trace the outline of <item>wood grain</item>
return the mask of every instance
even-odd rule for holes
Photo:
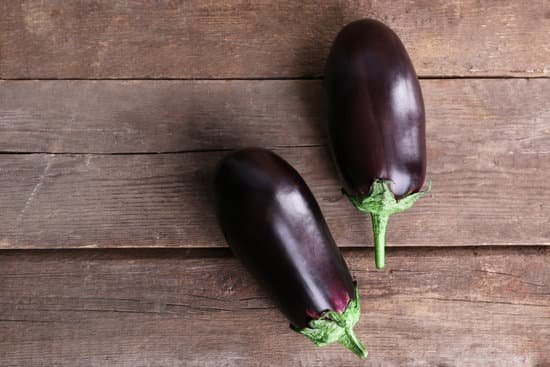
[[[341,26],[362,16],[379,19],[393,27],[406,45],[420,77],[427,107],[429,172],[434,181],[433,192],[407,212],[391,218],[388,249],[387,270],[374,271],[371,249],[344,249],[344,254],[361,287],[363,316],[357,331],[370,350],[368,366],[550,366],[550,246],[550,201],[550,81],[550,3],[543,0],[525,2],[472,0],[326,1],[108,1],[25,0],[0,2],[0,366],[19,366],[357,366],[356,358],[339,346],[318,349],[288,328],[288,323],[228,250],[215,220],[210,186],[214,165],[229,150],[252,145],[272,148],[297,168],[314,191],[339,246],[371,246],[370,221],[354,210],[343,196],[326,148],[321,80],[327,49]],[[478,77],[542,77],[538,79],[470,79]],[[8,79],[83,79],[79,80],[12,80]]]
[[[24,152],[123,153],[226,149],[254,144],[276,146],[308,145],[321,143],[323,139],[319,123],[321,117],[322,93],[320,81],[267,81],[0,81],[0,151]]]
[[[255,81],[0,81],[0,152],[103,153],[170,152],[195,150],[233,149],[252,145],[270,147],[303,146],[325,144],[322,82],[297,80],[285,81]],[[457,161],[476,154],[509,154],[508,159],[520,153],[541,154],[550,152],[550,132],[546,122],[550,120],[550,82],[544,79],[522,80],[513,79],[495,80],[425,80],[421,81],[427,110],[428,140],[432,155],[452,154]]]
[[[150,247],[215,247],[226,246],[216,222],[212,200],[211,183],[214,167],[225,152],[199,152],[180,154],[113,155],[88,155],[0,154],[0,200],[2,207],[0,246],[6,248]],[[444,150],[430,150],[428,171],[433,178],[433,191],[409,210],[391,217],[388,237],[388,245],[411,246],[501,245],[550,245],[550,188],[548,184],[550,172],[550,152],[509,152],[506,145],[489,140],[472,129],[470,139],[482,139],[477,150],[470,146],[471,154],[455,154],[452,143],[458,145],[452,138]],[[354,209],[342,193],[326,147],[276,148],[275,150],[301,173],[318,200],[334,236],[339,246],[363,246],[372,244],[369,219]],[[507,130],[498,135],[508,141]]]
[[[0,254],[0,355],[3,366],[202,366],[357,366],[359,362],[351,353],[338,346],[315,348],[306,339],[288,329],[288,323],[240,264],[224,251],[209,253],[158,250],[154,251],[126,251],[4,252]],[[550,362],[548,343],[550,336],[550,248],[498,249],[474,249],[394,249],[388,253],[388,269],[381,271],[372,270],[370,251],[346,251],[345,256],[360,285],[362,296],[362,316],[356,331],[369,349],[368,366],[547,366]]]
[[[445,1],[368,1],[258,1],[228,0],[220,2],[190,1],[97,1],[69,2],[61,0],[27,0],[23,1],[3,1],[0,5],[0,77],[5,79],[18,78],[219,78],[300,77],[321,75],[328,47],[342,26],[353,20],[368,17],[379,19],[395,29],[408,49],[421,76],[550,76],[550,8],[547,1],[537,0],[527,2],[459,0]]]
[[[359,246],[371,243],[369,222],[342,197],[333,167],[325,148],[317,145],[325,143],[322,125],[322,92],[319,81],[0,81],[0,151],[69,153],[90,152],[95,154],[0,154],[0,201],[2,205],[0,247],[7,248],[101,247],[224,247],[213,213],[209,181],[214,167],[223,152],[200,152],[180,154],[154,154],[110,155],[105,153],[135,153],[230,149],[252,145],[272,147],[290,161],[304,176],[318,198],[337,241],[342,246]],[[550,191],[548,186],[550,167],[550,132],[546,123],[550,118],[546,97],[550,92],[548,80],[427,80],[422,82],[427,106],[429,173],[435,181],[432,196],[422,200],[409,212],[395,216],[390,223],[389,245],[535,245],[550,244]]]

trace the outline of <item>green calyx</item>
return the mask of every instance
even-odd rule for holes
[[[391,181],[385,180],[375,180],[371,187],[370,192],[366,197],[348,196],[353,205],[360,211],[371,215],[375,244],[375,260],[376,268],[380,269],[384,268],[385,262],[385,235],[389,216],[395,213],[403,211],[410,208],[416,201],[431,190],[431,179],[429,179],[426,189],[419,192],[410,194],[398,200],[397,200],[387,184]]]
[[[309,326],[301,329],[293,329],[309,339],[317,346],[324,346],[332,343],[337,342],[350,350],[362,359],[366,358],[368,353],[364,346],[354,333],[353,329],[360,317],[360,303],[358,287],[356,284],[355,293],[355,299],[351,300],[345,310],[341,313],[333,311],[327,311],[318,319],[310,321]]]

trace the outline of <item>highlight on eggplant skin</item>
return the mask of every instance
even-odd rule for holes
[[[362,358],[366,357],[367,351],[353,333],[353,327],[359,318],[360,308],[358,293],[345,261],[335,243],[313,194],[297,171],[287,162],[272,152],[258,148],[248,148],[228,154],[217,167],[214,184],[218,219],[227,242],[233,251],[266,290],[283,313],[291,322],[293,328],[320,346],[336,342],[341,343]]]
[[[421,190],[425,180],[426,168],[425,111],[420,84],[409,56],[399,37],[387,26],[373,19],[364,19],[350,23],[339,32],[331,48],[325,68],[324,87],[327,98],[329,139],[333,156],[344,186],[344,190],[356,208],[371,215],[375,240],[375,255],[377,268],[383,268],[386,224],[390,215],[407,209],[425,193]]]

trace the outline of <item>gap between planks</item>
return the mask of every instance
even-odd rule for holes
[[[0,81],[9,81],[13,82],[22,81],[298,81],[323,80],[323,76],[307,77],[265,77],[253,76],[251,77],[238,77],[232,78],[228,77],[194,78],[169,77],[135,78],[115,78],[117,77],[109,78],[31,78],[0,78]],[[517,75],[478,75],[474,76],[462,75],[423,75],[418,77],[419,80],[491,80],[500,79],[504,80],[515,79],[550,79],[550,75],[537,75],[533,76]]]
[[[63,256],[76,257],[81,256],[93,258],[97,256],[101,258],[129,258],[174,258],[197,259],[220,258],[230,258],[235,256],[230,247],[194,247],[190,248],[160,247],[114,247],[112,248],[62,248],[40,249],[0,249],[0,257],[6,255],[30,255]],[[439,255],[443,254],[450,255],[455,252],[471,251],[473,257],[484,253],[503,254],[509,252],[520,253],[543,254],[550,253],[550,246],[527,244],[523,246],[503,245],[458,245],[442,246],[421,245],[412,247],[399,245],[388,248],[392,256],[407,256],[424,254]],[[341,253],[359,253],[367,257],[374,251],[372,247],[359,248],[351,246],[339,246]],[[373,272],[383,272],[387,270],[372,269]]]

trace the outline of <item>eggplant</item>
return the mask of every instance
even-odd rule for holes
[[[266,290],[282,312],[290,320],[292,328],[308,338],[317,346],[338,342],[362,358],[367,357],[367,351],[354,333],[353,328],[360,318],[360,300],[356,285],[340,252],[335,243],[314,196],[300,175],[291,165],[271,151],[258,148],[249,148],[230,153],[219,163],[214,180],[214,185],[218,219],[225,238],[235,254]]]
[[[389,216],[409,208],[431,188],[431,180],[426,190],[421,190],[425,180],[426,168],[425,110],[422,94],[416,73],[406,50],[399,38],[390,28],[377,20],[364,19],[350,23],[341,30],[333,43],[326,63],[323,83],[327,100],[329,140],[333,157],[343,183],[343,191],[358,210],[371,215],[375,244],[375,263],[377,268],[383,268],[385,260],[385,234]]]

